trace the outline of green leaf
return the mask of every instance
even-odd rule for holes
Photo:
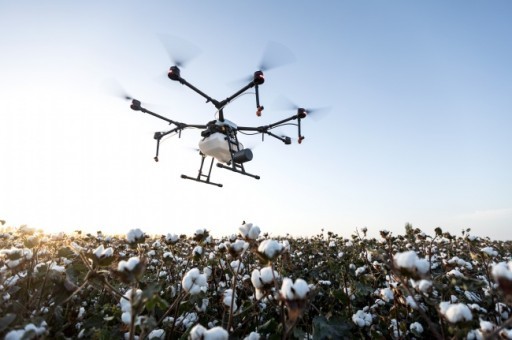
[[[329,320],[322,316],[316,316],[313,320],[313,339],[347,339],[351,338],[350,331],[353,325],[340,318],[333,318]]]
[[[74,252],[68,247],[64,247],[60,249],[59,249],[58,253],[58,257],[63,257],[68,258],[74,256]]]
[[[7,329],[7,328],[16,318],[16,314],[12,313],[9,313],[7,314],[1,318],[0,319],[0,333]]]

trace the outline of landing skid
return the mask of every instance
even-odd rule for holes
[[[195,181],[207,184],[214,185],[219,187],[223,187],[223,185],[219,183],[215,183],[210,181],[211,170],[212,170],[214,159],[212,158],[211,162],[209,167],[208,174],[203,174],[203,169],[204,163],[206,156],[203,154],[201,154],[202,157],[201,162],[200,169],[199,169],[197,177],[191,177],[183,174],[182,173],[181,178]]]
[[[229,170],[237,173],[251,177],[252,177],[259,180],[260,178],[260,176],[251,174],[246,172],[245,171],[244,169],[240,170],[234,166],[227,166],[221,163],[217,163],[217,167]]]
[[[182,174],[180,178],[187,179],[203,183],[213,185],[220,187],[223,187],[223,184],[218,183],[210,182],[208,178],[208,180],[203,180],[199,178],[195,178]]]

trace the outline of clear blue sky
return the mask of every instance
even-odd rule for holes
[[[349,236],[356,228],[367,227],[374,236],[383,228],[401,234],[407,221],[429,233],[437,226],[458,234],[462,228],[472,228],[474,234],[509,240],[512,223],[512,43],[512,3],[508,1],[318,1],[147,1],[0,1],[0,217],[12,225],[26,224],[51,231],[81,229],[123,233],[136,226],[149,233],[192,233],[198,228],[208,228],[215,236],[233,234],[243,219],[274,235],[309,235],[319,233],[322,228]],[[276,140],[243,137],[241,142],[254,147],[254,160],[246,165],[247,171],[262,176],[259,181],[215,168],[211,179],[225,184],[222,189],[180,179],[180,174],[196,175],[200,159],[194,150],[200,138],[199,131],[185,131],[181,139],[173,136],[162,144],[159,164],[152,161],[155,147],[152,133],[169,128],[163,121],[129,109],[129,104],[111,95],[104,85],[114,78],[131,95],[151,105],[151,109],[178,121],[202,125],[214,117],[215,109],[190,90],[165,78],[171,62],[158,34],[172,34],[194,43],[202,52],[182,69],[183,77],[214,98],[222,100],[238,90],[233,81],[254,73],[268,40],[280,42],[293,51],[297,62],[268,72],[260,96],[265,109],[263,117],[255,117],[253,97],[243,96],[225,109],[225,116],[239,125],[265,125],[293,114],[274,105],[282,95],[305,107],[331,106],[330,112],[319,120],[307,119],[303,122],[304,144],[286,146]],[[281,130],[294,137],[293,128]]]

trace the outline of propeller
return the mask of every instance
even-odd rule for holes
[[[284,45],[276,42],[270,41],[267,45],[259,65],[258,69],[263,72],[289,64],[295,62],[295,57],[293,53]]]
[[[126,100],[133,100],[134,98],[128,94],[128,93],[121,85],[117,80],[113,79],[108,79],[103,82],[102,86],[108,94],[112,95],[112,96]]]
[[[277,100],[276,107],[281,110],[292,110],[296,111],[300,118],[310,117],[316,120],[320,118],[332,108],[328,106],[326,107],[308,108],[301,107],[296,104],[288,99],[283,97],[281,97]]]
[[[268,42],[261,59],[257,67],[259,69],[252,75],[232,82],[233,84],[237,84],[250,82],[254,80],[258,76],[264,77],[262,73],[273,69],[287,65],[292,63],[296,61],[294,54],[284,45],[280,43],[272,41]]]
[[[199,55],[201,51],[200,48],[188,41],[183,39],[176,36],[164,34],[160,34],[159,38],[167,52],[171,61],[174,65],[172,66],[183,67],[193,59]]]

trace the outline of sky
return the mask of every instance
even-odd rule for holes
[[[78,230],[121,234],[138,227],[149,234],[190,234],[203,227],[216,237],[235,234],[242,221],[251,222],[272,235],[310,236],[329,231],[347,236],[366,226],[371,237],[384,229],[399,235],[407,222],[431,235],[436,227],[457,234],[470,227],[472,235],[509,240],[512,223],[512,44],[511,1],[327,1],[231,1],[0,1],[0,218],[12,226],[26,225],[52,232]],[[181,68],[182,77],[218,101],[230,96],[246,83],[239,81],[256,71],[269,42],[281,43],[294,55],[294,62],[264,73],[266,81],[260,88],[260,99],[265,108],[262,117],[256,117],[254,95],[242,95],[223,110],[226,118],[241,126],[265,125],[291,116],[296,112],[282,108],[283,98],[306,108],[326,107],[330,109],[302,121],[303,144],[286,145],[274,139],[239,135],[241,142],[253,149],[254,159],[245,165],[246,171],[261,176],[260,181],[214,167],[211,180],[224,184],[223,189],[179,178],[181,174],[196,176],[201,160],[196,150],[201,130],[188,130],[161,143],[159,163],[153,161],[155,150],[154,132],[169,130],[167,122],[130,109],[117,88],[140,100],[149,109],[174,120],[191,124],[204,124],[215,118],[215,108],[191,90],[166,78],[167,71],[184,48],[163,44],[161,36],[175,36],[197,47],[200,53]],[[296,137],[294,126],[281,128],[278,132]]]

